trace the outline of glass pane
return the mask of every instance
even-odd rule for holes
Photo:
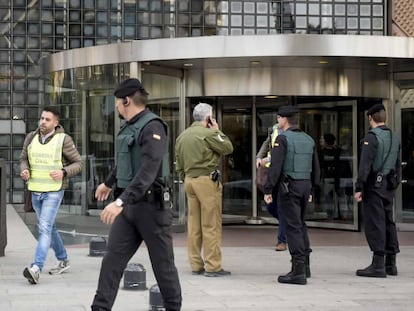
[[[373,29],[383,29],[384,25],[384,22],[382,18],[373,18],[372,21],[373,25]]]
[[[373,16],[383,16],[383,6],[381,5],[373,5]]]
[[[6,135],[2,134],[0,136],[0,147],[9,147],[10,145],[11,140],[10,135]],[[8,119],[11,117],[7,117],[7,118],[3,116],[4,112],[1,108],[0,111],[0,119]]]
[[[356,18],[348,18],[347,21],[347,25],[349,29],[357,29],[358,27],[358,19]]]
[[[296,14],[299,15],[307,15],[307,7],[305,3],[297,3],[296,6]]]
[[[80,36],[81,34],[81,25],[79,24],[71,24],[69,27],[69,35],[72,36]]]
[[[108,3],[109,5],[108,0],[98,0],[100,1],[95,1],[97,2],[96,4],[98,9],[107,9],[109,8]]]
[[[160,25],[162,25],[162,14],[158,13],[151,13],[151,24]]]
[[[363,29],[370,29],[371,27],[371,22],[370,18],[361,18],[360,21],[360,28]]]
[[[244,2],[244,13],[255,13],[255,3],[251,2]]]
[[[231,26],[242,26],[242,16],[240,15],[231,15]]]
[[[257,27],[268,27],[268,16],[258,16],[256,17],[257,21]]]
[[[150,7],[151,11],[161,11],[162,6],[161,1],[157,0],[154,0],[150,1]]]
[[[105,37],[108,36],[108,29],[107,25],[101,25],[97,26],[97,36],[101,37]]]
[[[146,13],[138,13],[137,16],[138,20],[138,24],[149,24],[149,13],[145,12]]]
[[[70,0],[69,5],[70,8],[80,8],[80,1],[82,0]]]
[[[161,38],[162,36],[162,28],[160,27],[150,27],[150,34],[151,38]]]
[[[345,7],[346,8],[344,4],[339,4],[335,5],[335,15],[344,16],[346,12],[346,11]]]
[[[95,13],[94,11],[86,10],[83,13],[83,18],[84,18],[83,22],[91,23],[95,21]]]
[[[48,35],[52,35],[53,33],[53,27],[52,25],[54,24],[49,24],[43,23],[42,26],[42,34]]]
[[[250,26],[251,27],[255,25],[255,16],[251,15],[244,15],[244,19],[243,17],[244,23],[243,21],[244,26],[248,26],[248,27]],[[238,26],[237,24],[236,26]]]
[[[178,11],[183,12],[188,12],[190,11],[189,4],[189,0],[181,0],[177,2],[178,6]]]
[[[260,14],[268,14],[269,10],[269,6],[267,2],[257,2],[257,13]]]
[[[70,11],[69,16],[69,20],[71,21],[80,22],[81,17],[80,16],[80,11],[72,11],[74,10]]]
[[[324,16],[328,15],[332,15],[332,5],[328,4],[322,4],[321,9],[321,14]]]
[[[309,14],[312,15],[320,15],[319,8],[319,4],[309,4]]]
[[[232,1],[231,4],[231,12],[234,13],[242,13],[242,6],[240,1]]]
[[[403,165],[402,173],[402,180],[405,181],[401,184],[402,192],[402,212],[403,222],[407,222],[414,223],[414,149],[414,103],[412,99],[414,92],[413,88],[407,90],[403,90],[401,94],[401,105],[405,108],[401,110],[401,146],[402,150],[401,155],[402,162],[407,164]]]
[[[296,27],[301,28],[306,28],[307,26],[307,18],[305,17],[298,17],[300,16],[296,17],[295,22],[296,20]]]
[[[94,25],[88,25],[84,24],[83,30],[84,28],[83,34],[86,36],[94,36]]]
[[[358,6],[353,4],[348,4],[347,7],[347,14],[350,16],[354,16],[358,15]]]
[[[53,11],[51,10],[42,10],[41,14],[42,18],[41,17],[42,21],[46,21],[53,22]]]
[[[65,26],[61,25],[57,24],[59,25],[55,25],[55,31],[56,35],[64,35],[64,27]]]
[[[369,5],[361,5],[360,8],[360,15],[363,16],[370,16],[371,14],[371,6]]]
[[[251,102],[247,102],[249,98],[240,101],[236,104],[232,103],[230,98],[229,102],[225,99],[220,99],[223,111],[222,131],[233,141],[234,151],[230,156],[223,157],[222,162],[223,204],[223,214],[251,216],[252,210],[252,173],[251,169],[252,165],[252,125]]]
[[[108,23],[108,12],[98,12],[97,15],[97,22],[100,23]]]
[[[206,14],[205,19],[205,24],[211,26],[215,26],[216,24],[216,15],[214,14]]]

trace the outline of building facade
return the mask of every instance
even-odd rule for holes
[[[358,208],[352,197],[359,151],[358,142],[367,129],[364,113],[372,103],[382,102],[388,107],[388,124],[401,135],[403,144],[404,182],[398,193],[396,203],[396,217],[400,229],[414,229],[414,126],[414,39],[413,8],[410,0],[300,0],[256,1],[148,0],[140,1],[118,0],[20,0],[10,1],[0,0],[0,157],[5,158],[8,165],[8,202],[18,204],[24,201],[24,184],[19,177],[18,159],[25,133],[36,128],[41,106],[52,104],[61,106],[63,126],[74,138],[85,161],[84,172],[71,181],[61,212],[71,215],[97,215],[104,205],[94,200],[93,191],[113,167],[114,160],[113,143],[119,124],[114,108],[112,92],[117,83],[126,77],[140,77],[150,94],[150,107],[167,121],[170,127],[170,150],[174,150],[175,137],[191,122],[191,108],[200,101],[211,103],[223,130],[232,138],[236,152],[222,160],[224,220],[230,222],[247,222],[273,221],[266,212],[255,184],[255,154],[275,120],[277,108],[288,103],[301,108],[301,125],[317,142],[323,169],[323,181],[308,212],[308,223],[313,226],[357,230],[360,222]],[[183,185],[176,177],[172,164],[171,183],[174,188],[174,210],[178,223],[185,223],[185,203]],[[339,160],[334,161],[327,150],[333,146],[339,151]]]

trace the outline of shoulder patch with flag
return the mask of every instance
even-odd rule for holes
[[[153,137],[153,138],[157,140],[161,140],[161,136],[159,134],[155,134],[154,132]]]
[[[364,145],[369,145],[368,141],[364,141]]]

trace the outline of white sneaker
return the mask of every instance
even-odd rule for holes
[[[52,275],[60,274],[67,270],[71,267],[70,264],[69,260],[61,260],[63,261],[59,261],[57,265],[49,271],[49,274]]]
[[[40,274],[40,270],[38,266],[34,265],[31,267],[26,267],[23,272],[23,276],[27,279],[30,284],[37,284],[39,281]]]

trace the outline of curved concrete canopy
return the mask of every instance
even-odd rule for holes
[[[381,68],[387,72],[406,72],[414,71],[414,38],[378,36],[332,35],[319,35],[281,34],[280,35],[218,36],[144,40],[76,49],[61,52],[51,55],[44,60],[42,66],[42,73],[46,74],[50,72],[79,67],[108,64],[135,62],[148,62],[152,64],[175,68],[185,68],[184,64],[192,63],[192,68],[223,68],[223,66],[234,68],[250,67],[253,60],[261,66],[306,67],[312,67],[331,66],[345,68],[377,68],[379,64],[388,63]]]

